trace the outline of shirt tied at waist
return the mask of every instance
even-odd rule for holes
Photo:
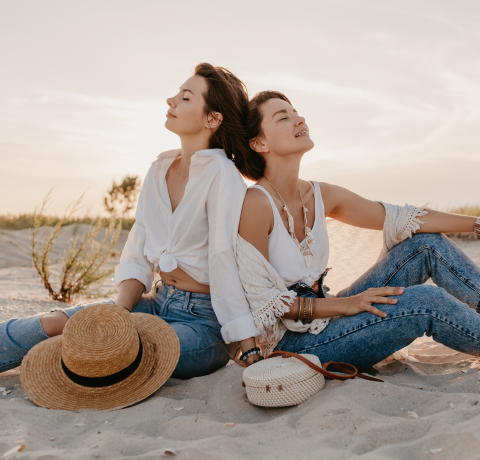
[[[167,252],[166,248],[162,248],[161,251],[160,261],[159,268],[160,266],[160,271],[168,273],[168,272],[172,272],[173,270],[177,268],[177,262],[174,255],[168,252]]]

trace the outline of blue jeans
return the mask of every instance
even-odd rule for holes
[[[356,295],[368,289],[388,286],[405,288],[403,295],[391,297],[399,300],[397,304],[374,304],[377,308],[386,312],[388,317],[383,318],[367,312],[347,317],[334,317],[323,331],[317,335],[287,331],[276,349],[292,352],[314,354],[323,362],[332,361],[351,363],[362,371],[381,361],[425,334],[436,341],[460,352],[480,356],[480,268],[448,238],[442,234],[415,234],[412,238],[406,240],[395,247],[384,257],[350,286],[338,293],[336,297],[347,297]],[[421,285],[431,277],[437,286]]]
[[[158,316],[168,323],[175,331],[180,341],[180,359],[171,377],[185,379],[205,375],[211,373],[225,365],[230,359],[229,352],[233,356],[238,348],[237,344],[225,345],[220,332],[221,327],[211,306],[210,295],[181,291],[172,286],[164,285],[158,279],[148,295],[143,296],[134,308],[132,313],[144,313]],[[40,320],[40,314],[22,319],[12,319],[6,322],[0,323],[0,373],[19,366],[23,358],[32,347],[48,337],[41,327]],[[85,305],[72,307],[62,310],[69,318],[81,309],[89,307]]]

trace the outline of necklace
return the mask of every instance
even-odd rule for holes
[[[291,214],[285,201],[275,187],[266,176],[264,176],[267,181],[272,187],[284,204],[283,210],[287,213],[288,218],[289,232],[293,240],[303,255],[304,255],[307,267],[311,267],[312,263],[312,251],[310,247],[311,244],[314,243],[314,239],[311,230],[308,226],[307,215],[308,210],[305,206],[302,194],[299,187],[300,196],[302,203],[302,207],[303,211],[304,221],[305,239],[306,247],[299,243],[294,231],[294,220]]]

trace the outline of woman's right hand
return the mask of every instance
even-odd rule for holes
[[[383,318],[387,316],[387,314],[372,305],[373,303],[394,304],[398,303],[397,299],[393,299],[385,296],[402,295],[404,291],[404,287],[382,287],[380,288],[371,288],[357,295],[344,298],[345,303],[343,309],[343,315],[348,316],[352,316],[364,312],[369,312],[374,314]]]

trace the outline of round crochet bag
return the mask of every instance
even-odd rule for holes
[[[360,374],[354,366],[346,363],[340,363],[328,362],[323,369],[319,359],[315,355],[307,354],[299,354],[277,351],[269,355],[267,359],[259,361],[244,370],[242,384],[246,389],[248,399],[254,405],[266,407],[283,407],[297,405],[303,402],[325,386],[325,377],[338,380],[344,380],[358,377],[373,381],[382,382],[382,380]],[[326,370],[329,365],[347,374],[341,375],[332,373]]]

